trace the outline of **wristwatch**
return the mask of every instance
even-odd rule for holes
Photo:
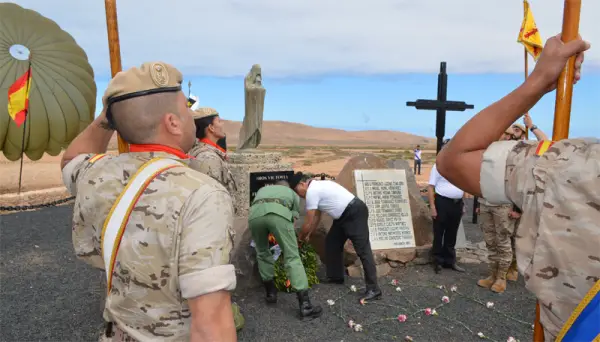
[[[535,126],[537,125],[532,125],[530,129],[531,133],[532,132],[539,127]]]

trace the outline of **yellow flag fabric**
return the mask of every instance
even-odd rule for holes
[[[524,16],[518,38],[517,42],[523,44],[528,53],[537,61],[540,55],[543,48],[542,38],[539,32],[532,13],[527,0],[524,0]]]
[[[29,67],[25,74],[20,77],[9,87],[8,94],[8,114],[15,122],[18,127],[25,121],[29,103],[29,94],[31,78],[31,67]]]

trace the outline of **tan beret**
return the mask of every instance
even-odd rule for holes
[[[181,85],[183,78],[181,72],[171,65],[161,62],[146,62],[139,67],[133,67],[125,71],[122,71],[116,74],[109,83],[103,97],[103,104],[106,106],[108,99],[115,100],[119,98],[123,99],[135,96],[136,92],[140,96],[151,95],[155,89],[159,92],[177,91],[181,89]]]
[[[213,108],[209,107],[208,107],[200,107],[194,111],[193,118],[196,119],[200,119],[205,117],[216,116],[220,114]]]
[[[527,132],[526,127],[521,124],[513,124],[512,126],[513,128],[517,128],[521,130],[523,132]]]

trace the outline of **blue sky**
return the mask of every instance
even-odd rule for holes
[[[521,0],[427,0],[379,0],[375,2],[360,0],[310,0],[291,2],[272,0],[254,0],[250,3],[240,0],[146,0],[142,9],[137,1],[117,1],[122,63],[124,68],[159,59],[176,66],[184,75],[187,94],[187,79],[193,80],[192,93],[199,96],[201,104],[214,107],[227,119],[239,120],[243,118],[243,78],[253,64],[260,63],[267,92],[264,119],[299,122],[315,126],[348,129],[391,129],[434,137],[435,112],[406,107],[406,101],[435,98],[440,61],[448,61],[448,100],[465,100],[476,108],[465,112],[449,112],[447,120],[447,137],[451,135],[476,112],[500,98],[523,81],[523,47],[515,42],[522,18],[523,4]],[[56,0],[18,0],[18,5],[33,9],[54,20],[83,47],[95,72],[98,89],[98,106],[110,75],[104,1]],[[600,35],[596,15],[600,10],[600,1],[583,1],[579,33],[593,44],[586,58],[583,80],[575,87],[570,136],[598,136],[600,125],[597,117],[600,106]],[[529,0],[543,39],[561,31],[564,0]],[[554,106],[554,94],[549,94],[530,112],[534,122],[551,134]],[[530,58],[530,71],[534,64]]]
[[[427,136],[435,136],[435,112],[406,107],[406,102],[420,98],[433,99],[437,94],[437,74],[413,74],[382,76],[357,76],[353,77],[335,76],[302,80],[269,79],[267,71],[263,70],[263,84],[267,90],[264,119],[298,122],[313,126],[351,130],[384,129],[397,130]],[[451,137],[471,116],[508,93],[522,81],[523,74],[450,74],[448,78],[448,99],[467,102],[474,105],[475,109],[462,112],[448,112],[446,134]],[[236,78],[192,77],[192,93],[199,97],[201,105],[216,108],[224,119],[241,121],[244,115],[243,78]],[[598,118],[600,103],[600,74],[596,72],[585,76],[575,87],[571,117],[570,137],[599,136],[600,122]],[[533,108],[530,114],[534,122],[550,136],[552,131],[555,92],[549,94]],[[106,87],[107,81],[99,81],[98,103],[101,103],[101,91]],[[184,88],[187,95],[187,80],[184,80]]]

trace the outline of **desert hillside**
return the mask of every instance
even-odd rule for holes
[[[333,146],[366,147],[410,148],[414,145],[419,144],[433,149],[435,145],[434,139],[397,131],[376,130],[358,131],[349,131],[327,128],[319,128],[297,123],[278,121],[263,121],[263,135],[261,146]],[[227,136],[227,141],[228,147],[234,148],[237,144],[239,133],[242,123],[238,121],[225,121],[225,129]],[[109,149],[117,149],[116,135],[109,145]]]

